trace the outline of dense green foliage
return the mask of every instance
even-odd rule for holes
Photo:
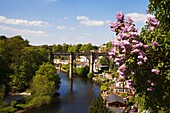
[[[137,83],[140,83],[140,87],[137,87],[137,93],[140,94],[138,99],[137,99],[141,106],[145,108],[145,109],[149,109],[153,112],[157,112],[161,110],[164,112],[170,112],[170,85],[169,87],[170,81],[170,31],[170,5],[170,1],[168,0],[158,0],[160,1],[154,0],[150,0],[149,11],[151,13],[155,15],[156,17],[160,22],[160,23],[159,27],[152,31],[148,31],[146,25],[142,30],[140,37],[141,37],[143,42],[146,43],[150,42],[151,40],[155,41],[159,44],[157,48],[150,49],[146,51],[149,61],[143,66],[138,70],[139,75],[140,75],[136,80]],[[149,92],[144,89],[149,85],[144,82],[148,80],[150,80],[156,83],[155,90],[151,92]],[[157,75],[148,72],[153,68],[160,69],[160,73]]]
[[[85,66],[80,67],[76,67],[76,64],[74,64],[73,67],[73,73],[78,75],[82,77],[87,77],[87,75],[89,71],[89,67],[87,65]],[[67,73],[69,73],[70,66],[69,63],[65,65],[62,65],[62,69]]]
[[[87,44],[82,44],[72,45],[66,44],[64,43],[63,45],[59,44],[57,45],[53,45],[52,52],[58,52],[62,53],[69,52],[84,52],[92,50],[98,50],[98,47],[97,46],[93,46],[91,43]]]
[[[88,73],[87,76],[89,79],[92,79],[93,75],[94,77],[93,73]]]
[[[109,63],[109,59],[108,59],[104,57],[103,56],[100,60],[100,64],[103,65],[108,65]]]
[[[42,47],[36,47],[30,46],[27,40],[22,39],[22,37],[20,36],[16,36],[9,38],[8,38],[4,36],[0,36],[0,74],[0,86],[5,84],[6,90],[7,93],[10,90],[14,92],[17,91],[24,91],[29,85],[32,78],[35,74],[35,72],[43,62],[47,62],[48,61],[48,57],[49,51]]]
[[[52,64],[48,63],[45,63],[41,65],[38,71],[36,71],[36,75],[33,78],[33,80],[31,84],[31,92],[32,94],[29,98],[28,96],[28,100],[31,105],[31,106],[38,107],[42,105],[43,104],[48,104],[50,101],[53,93],[54,94],[56,89],[56,92],[59,88],[60,83],[60,79],[58,74],[56,74],[56,70],[54,66]]]
[[[88,113],[114,113],[110,111],[106,108],[106,107],[104,103],[104,99],[103,101],[102,97],[98,97],[98,98],[93,99],[90,106],[88,110]]]
[[[168,0],[148,0],[150,1],[149,8],[149,12],[155,15],[156,17],[160,22],[160,26],[163,32],[164,30],[168,31],[170,30],[170,26],[169,28],[170,24],[170,1]]]
[[[76,74],[81,75],[83,77],[87,77],[87,75],[89,71],[89,67],[87,66],[83,66],[79,68],[76,68]]]
[[[18,103],[14,102],[11,103],[11,106],[8,106],[4,101],[5,96],[11,93],[21,92],[31,88],[32,94],[34,95],[30,96],[29,103],[31,104],[22,105],[27,107],[31,105],[38,106],[44,103],[46,103],[50,102],[51,97],[53,93],[59,89],[60,79],[58,75],[56,74],[56,70],[54,66],[53,65],[49,63],[44,63],[49,61],[49,54],[51,50],[51,47],[46,45],[40,46],[31,46],[27,40],[25,40],[20,36],[16,36],[9,38],[8,38],[4,36],[0,36],[0,109],[4,112],[13,112],[18,109],[15,105],[17,104],[18,106]],[[41,87],[44,86],[44,89]]]
[[[118,72],[120,76],[125,78],[135,93],[134,95],[136,104],[140,105],[140,110],[148,110],[153,113],[164,112],[170,112],[170,86],[169,88],[170,80],[170,23],[170,0],[150,0],[149,8],[149,12],[155,15],[156,19],[153,17],[149,17],[146,23],[148,23],[142,29],[140,35],[137,34],[137,30],[134,26],[133,22],[130,17],[125,19],[123,13],[119,12],[116,16],[117,21],[110,25],[112,31],[116,32],[117,40],[113,42],[113,48],[110,50],[113,58],[115,58],[114,61],[118,67]],[[126,36],[122,34],[126,34]]]

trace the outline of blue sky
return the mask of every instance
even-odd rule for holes
[[[4,35],[8,37],[17,35],[21,35],[24,39],[28,39],[32,45],[41,45],[46,44],[50,45],[55,44],[64,44],[62,43],[75,44],[82,43],[84,44],[91,43],[95,45],[100,45],[106,43],[115,38],[115,34],[110,30],[109,25],[110,21],[115,21],[116,13],[122,11],[126,16],[130,16],[135,22],[136,26],[139,30],[143,26],[148,15],[147,15],[145,10],[147,9],[150,0],[0,0],[1,7],[0,8],[0,35]]]

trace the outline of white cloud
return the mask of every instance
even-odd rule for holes
[[[0,26],[0,31],[10,32],[15,34],[24,35],[28,35],[26,36],[31,35],[42,36],[46,36],[49,35],[44,32],[45,31],[31,30],[27,30],[14,28],[1,25]]]
[[[59,1],[57,0],[48,0],[46,1],[52,2]]]
[[[144,22],[145,23],[147,19],[147,17],[153,17],[153,15],[147,14],[133,13],[129,13],[124,16],[129,16],[130,17],[136,22]]]
[[[64,19],[64,20],[68,20],[70,18],[65,16]]]
[[[73,27],[70,27],[70,30],[75,30],[77,28]]]
[[[60,0],[35,0],[37,1],[50,2],[55,2]]]
[[[90,20],[88,17],[84,16],[77,16],[76,18],[80,23],[81,24],[85,25],[86,26],[100,26],[104,24],[104,21],[96,20]]]
[[[84,36],[91,36],[91,33],[84,33]]]
[[[62,26],[58,25],[57,28],[57,29],[62,30],[66,29],[66,26]]]
[[[7,24],[15,25],[30,26],[45,27],[49,26],[51,25],[47,22],[41,21],[31,21],[20,19],[13,19],[7,18],[4,16],[0,16],[0,23]]]
[[[89,38],[91,35],[91,33],[84,33],[80,38],[82,39]]]
[[[89,20],[89,18],[84,16],[77,16],[76,19],[80,21],[87,20]]]
[[[106,23],[110,23],[112,21],[110,20],[106,20]]]

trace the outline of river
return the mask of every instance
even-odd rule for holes
[[[28,113],[60,113],[61,109],[62,110],[66,113],[88,113],[88,107],[89,107],[91,102],[94,98],[99,96],[100,92],[100,90],[99,86],[89,80],[88,79],[77,76],[74,75],[72,82],[68,77],[67,74],[63,72],[59,72],[59,74],[61,78],[61,85],[59,90],[60,96],[58,97],[54,97],[52,101],[49,105],[42,106],[42,107],[38,109],[34,109],[27,112]]]

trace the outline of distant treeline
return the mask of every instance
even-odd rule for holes
[[[63,43],[65,44],[60,45],[62,44],[54,45],[52,47],[52,52],[59,52],[63,53],[68,52],[84,52],[92,50],[98,50],[99,48],[99,46],[93,45],[91,43],[85,44],[80,44],[74,45]],[[109,51],[112,46],[111,42],[108,43],[103,45],[106,45],[106,51]]]

